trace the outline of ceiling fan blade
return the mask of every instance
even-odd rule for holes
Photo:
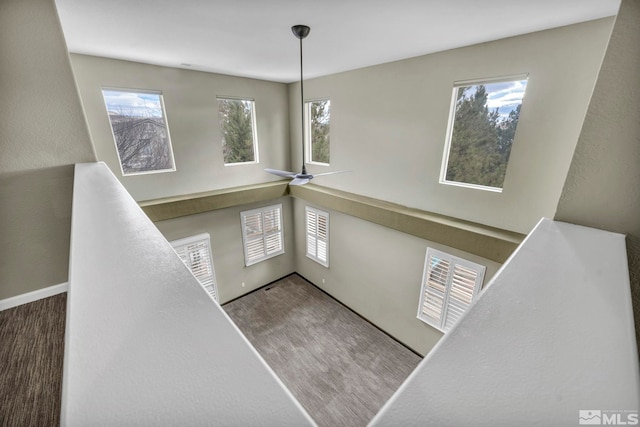
[[[297,173],[286,171],[284,171],[272,169],[266,168],[268,169],[264,169],[266,172],[287,178],[295,178],[296,174]]]
[[[343,171],[325,172],[327,173],[313,174],[313,176],[314,178],[319,176],[335,174],[349,172],[353,172],[350,170],[341,170]]]
[[[289,185],[303,185],[309,182],[310,180],[310,178],[296,178],[291,181],[290,181]]]

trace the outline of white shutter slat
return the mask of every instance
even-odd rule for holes
[[[170,242],[174,249],[185,265],[199,282],[217,303],[218,299],[212,256],[210,249],[210,237],[208,233],[204,233],[198,235],[180,239]]]
[[[244,225],[245,234],[248,238],[260,235],[262,235],[263,231],[262,222],[262,218],[260,213],[256,213],[249,215],[245,216],[243,221]]]
[[[246,241],[246,248],[247,256],[249,261],[253,261],[262,257],[266,254],[264,240],[262,237],[259,237]]]
[[[424,284],[422,314],[427,318],[438,325],[442,325],[443,314],[446,296],[445,292],[450,265],[447,260],[432,255],[428,255],[426,259],[426,264],[428,268],[426,275],[427,279],[426,283]]]
[[[445,331],[450,329],[464,313],[469,305],[464,305],[464,307],[459,306],[455,304],[450,303],[447,307],[447,311],[446,318],[444,325]]]
[[[317,245],[317,253],[316,255],[318,259],[324,262],[327,262],[327,245],[326,241],[320,240],[318,240]]]
[[[451,288],[451,297],[467,305],[471,304],[474,294],[478,273],[471,270],[460,265],[456,264],[454,267]]]
[[[281,224],[280,215],[280,209],[278,208],[266,209],[268,210],[263,211],[264,232],[268,233],[280,230],[280,222]]]
[[[427,317],[440,324],[441,323],[443,304],[444,306],[444,297],[436,294],[437,293],[429,293],[424,296],[424,302],[422,306],[422,314]]]
[[[316,257],[316,239],[314,235],[308,233],[307,238],[307,254],[312,257]]]
[[[328,217],[325,215],[318,215],[317,220],[317,234],[319,238],[325,240],[325,242],[328,238]]]
[[[265,239],[266,247],[266,254],[268,255],[276,253],[282,251],[282,235],[279,233],[267,235]]]
[[[309,234],[315,236],[317,232],[317,228],[316,226],[317,220],[317,216],[314,211],[308,210],[307,209],[306,216],[307,230],[307,234]]]

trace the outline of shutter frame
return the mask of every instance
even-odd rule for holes
[[[187,237],[169,242],[185,265],[211,297],[217,302],[219,301],[217,286],[210,242],[210,236],[207,232],[196,235]]]
[[[309,206],[305,206],[305,225],[306,247],[306,256],[329,269],[329,213]]]
[[[284,244],[283,223],[282,204],[277,204],[241,212],[241,223],[243,246],[246,267],[284,253]]]
[[[417,318],[445,333],[462,317],[469,307],[479,296],[483,283],[486,267],[435,249],[428,247],[426,252]]]

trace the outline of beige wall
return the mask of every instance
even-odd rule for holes
[[[71,54],[71,60],[98,158],[106,163],[133,197],[139,201],[248,185],[278,179],[262,170],[267,167],[286,169],[289,165],[288,105],[287,88],[285,84],[179,69],[83,55]],[[204,232],[211,234],[212,251],[221,304],[295,271],[290,198],[286,197],[277,200],[283,203],[285,232],[285,254],[248,267],[244,266],[240,224],[240,211],[271,204],[271,201],[251,204],[156,222],[158,227],[168,240],[172,240]],[[156,90],[162,91],[176,166],[176,172],[130,176],[122,176],[106,109],[101,91],[102,87]],[[258,137],[259,164],[224,166],[223,162],[216,96],[248,97],[255,100]]]
[[[626,234],[628,256],[636,326],[636,334],[640,344],[640,25],[640,3],[636,0],[622,0],[621,6],[598,78],[562,194],[557,207],[555,219]]]
[[[310,172],[351,169],[353,173],[317,178],[318,184],[513,231],[528,233],[542,216],[553,217],[574,150],[613,23],[613,17],[433,54],[305,81],[305,95],[308,99],[327,97],[331,99],[331,167],[310,166]],[[453,86],[454,81],[518,74],[529,73],[529,81],[503,192],[497,193],[439,184],[439,179]],[[300,141],[299,92],[299,84],[290,89],[290,105],[293,166],[299,169]]]
[[[330,238],[330,258],[329,269],[305,256],[305,200],[294,199],[295,264],[297,272],[377,326],[420,354],[424,355],[436,344],[443,333],[417,319],[418,308],[424,263],[427,246],[435,248],[486,266],[485,285],[496,272],[501,264],[403,233],[341,213],[329,210]]]
[[[1,0],[0,5],[0,248],[0,300],[67,281],[72,183],[73,179],[72,163],[96,160],[75,85],[63,36],[53,0]]]
[[[541,217],[553,215],[565,179],[614,19],[609,18],[310,80],[304,84],[308,98],[330,97],[332,101],[332,169],[354,169],[350,174],[319,178],[317,183],[323,185],[526,234]],[[272,180],[261,172],[264,167],[300,168],[298,85],[286,85],[72,54],[72,60],[99,158],[119,172],[115,149],[100,90],[101,86],[163,90],[178,171],[172,173],[120,178],[137,201]],[[243,266],[238,213],[255,205],[220,210],[155,223],[169,240],[209,231],[222,303],[295,270],[416,351],[426,355],[442,334],[416,318],[423,264],[427,246],[437,247],[487,266],[487,280],[498,270],[500,264],[337,212],[331,212],[331,267],[327,269],[304,257],[304,200],[293,199],[286,255],[248,268]],[[503,194],[490,193],[438,184],[453,81],[514,74],[529,73],[529,85]],[[222,166],[215,95],[249,96],[256,99],[258,119],[259,138],[261,165],[226,167]],[[287,145],[291,119],[292,146]],[[310,165],[310,170],[322,172],[327,169]]]
[[[0,173],[15,172],[95,160],[73,76],[65,43],[53,0],[33,0],[29,1],[3,0],[0,4],[0,51],[2,55],[0,62],[0,132],[1,140]]]
[[[164,67],[98,57],[72,54],[71,59],[89,126],[99,160],[105,161],[133,197],[138,201],[258,183],[278,178],[263,171],[267,167],[282,169],[288,167],[289,145],[287,88],[285,84],[216,74]],[[108,117],[101,91],[101,87],[156,90],[162,90],[176,167],[176,172],[150,174],[124,177],[121,172]],[[255,99],[258,137],[259,164],[224,166],[218,117],[218,105],[216,96],[231,96]]]
[[[169,241],[205,232],[210,234],[212,250],[212,254],[215,270],[220,303],[224,303],[273,281],[296,271],[293,231],[292,199],[287,196],[278,199],[236,207],[223,209],[158,222],[154,223]],[[285,253],[248,267],[244,265],[240,211],[282,203],[283,215]],[[244,281],[246,286],[241,287]]]

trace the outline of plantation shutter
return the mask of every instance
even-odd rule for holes
[[[217,288],[213,263],[210,247],[210,237],[208,233],[201,234],[181,239],[170,242],[176,252],[183,262],[190,270],[195,277],[216,302],[218,302]]]
[[[440,326],[443,315],[446,296],[447,280],[449,274],[450,266],[449,261],[437,257],[433,255],[427,256],[428,271],[426,281],[423,285],[423,298],[421,314],[433,324]]]
[[[271,255],[281,253],[283,247],[281,227],[281,205],[279,205],[263,209],[263,215],[265,239],[266,255]]]
[[[243,243],[245,255],[245,265],[248,266],[284,252],[282,225],[282,213],[281,204],[249,211],[241,212],[243,239]]]
[[[262,216],[260,211],[245,215],[243,219],[243,228],[245,232],[244,242],[246,265],[250,265],[265,256],[265,248],[263,236]]]
[[[313,210],[308,207],[306,209],[307,239],[307,256],[315,259],[316,255],[317,239],[316,240],[317,228],[317,213]]]
[[[329,266],[328,248],[329,234],[329,214],[308,206],[305,208],[306,220],[307,256],[312,259],[327,267]]]
[[[444,329],[449,330],[454,323],[462,316],[477,294],[482,282],[477,283],[478,276],[478,272],[464,266],[455,263],[451,275],[451,282],[447,307],[446,317],[444,323]]]
[[[453,326],[479,294],[484,277],[485,267],[428,247],[425,262],[423,280],[418,313],[418,318],[435,327],[445,332]]]

